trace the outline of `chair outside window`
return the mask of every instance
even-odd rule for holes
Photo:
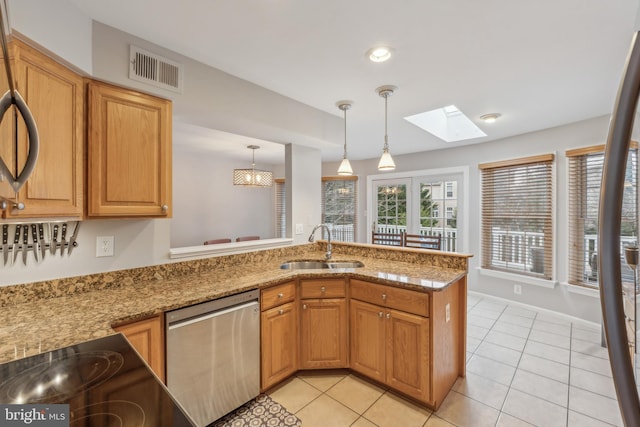
[[[375,244],[393,246],[404,246],[404,237],[403,233],[388,233],[372,232],[372,243]]]
[[[236,238],[236,242],[248,241],[255,240],[260,240],[260,237],[258,236],[244,236]]]
[[[225,243],[230,243],[233,241],[229,238],[219,238],[221,239],[216,239],[206,240],[204,243],[204,245],[218,244]]]
[[[441,250],[441,236],[427,236],[415,234],[405,234],[404,241],[404,246],[407,247],[419,248],[437,250]]]

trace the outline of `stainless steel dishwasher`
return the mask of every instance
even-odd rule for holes
[[[171,393],[199,426],[205,426],[257,396],[260,390],[260,330],[259,291],[255,290],[168,312],[166,316],[167,372],[167,385]]]

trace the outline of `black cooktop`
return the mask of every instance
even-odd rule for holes
[[[0,403],[29,406],[23,404],[69,404],[69,427],[115,426],[126,427],[190,427],[194,425],[183,412],[164,386],[123,336],[119,334],[0,364]]]

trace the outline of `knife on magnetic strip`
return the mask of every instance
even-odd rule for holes
[[[27,263],[28,243],[28,234],[29,226],[25,224],[23,227],[23,239],[22,254],[23,264],[26,265]]]
[[[8,264],[7,263],[8,257],[8,224],[3,224],[2,235],[2,248],[4,265]]]
[[[50,250],[51,254],[55,255],[55,254],[57,247],[58,227],[57,224],[53,226],[53,236],[50,242]]]
[[[38,261],[38,244],[37,225],[35,224],[31,224],[32,237],[33,243],[32,247],[34,255],[36,262]]]
[[[39,245],[41,253],[41,259],[44,260],[46,252],[46,246],[44,236],[44,226],[41,222],[39,225],[38,223],[38,231]]]
[[[79,229],[80,223],[80,221],[77,221],[72,235],[69,241],[69,245],[67,253],[70,255],[73,249],[77,244],[76,241]]]
[[[21,250],[21,245],[19,245],[19,241],[21,229],[21,225],[16,225],[15,230],[14,240],[12,248],[13,258],[12,263],[15,263],[16,260],[18,255],[18,250]]]

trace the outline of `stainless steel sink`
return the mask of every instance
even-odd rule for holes
[[[363,263],[359,261],[335,261],[313,260],[293,260],[281,264],[280,269],[289,269],[293,270],[298,269],[331,269],[354,268],[364,267]]]

